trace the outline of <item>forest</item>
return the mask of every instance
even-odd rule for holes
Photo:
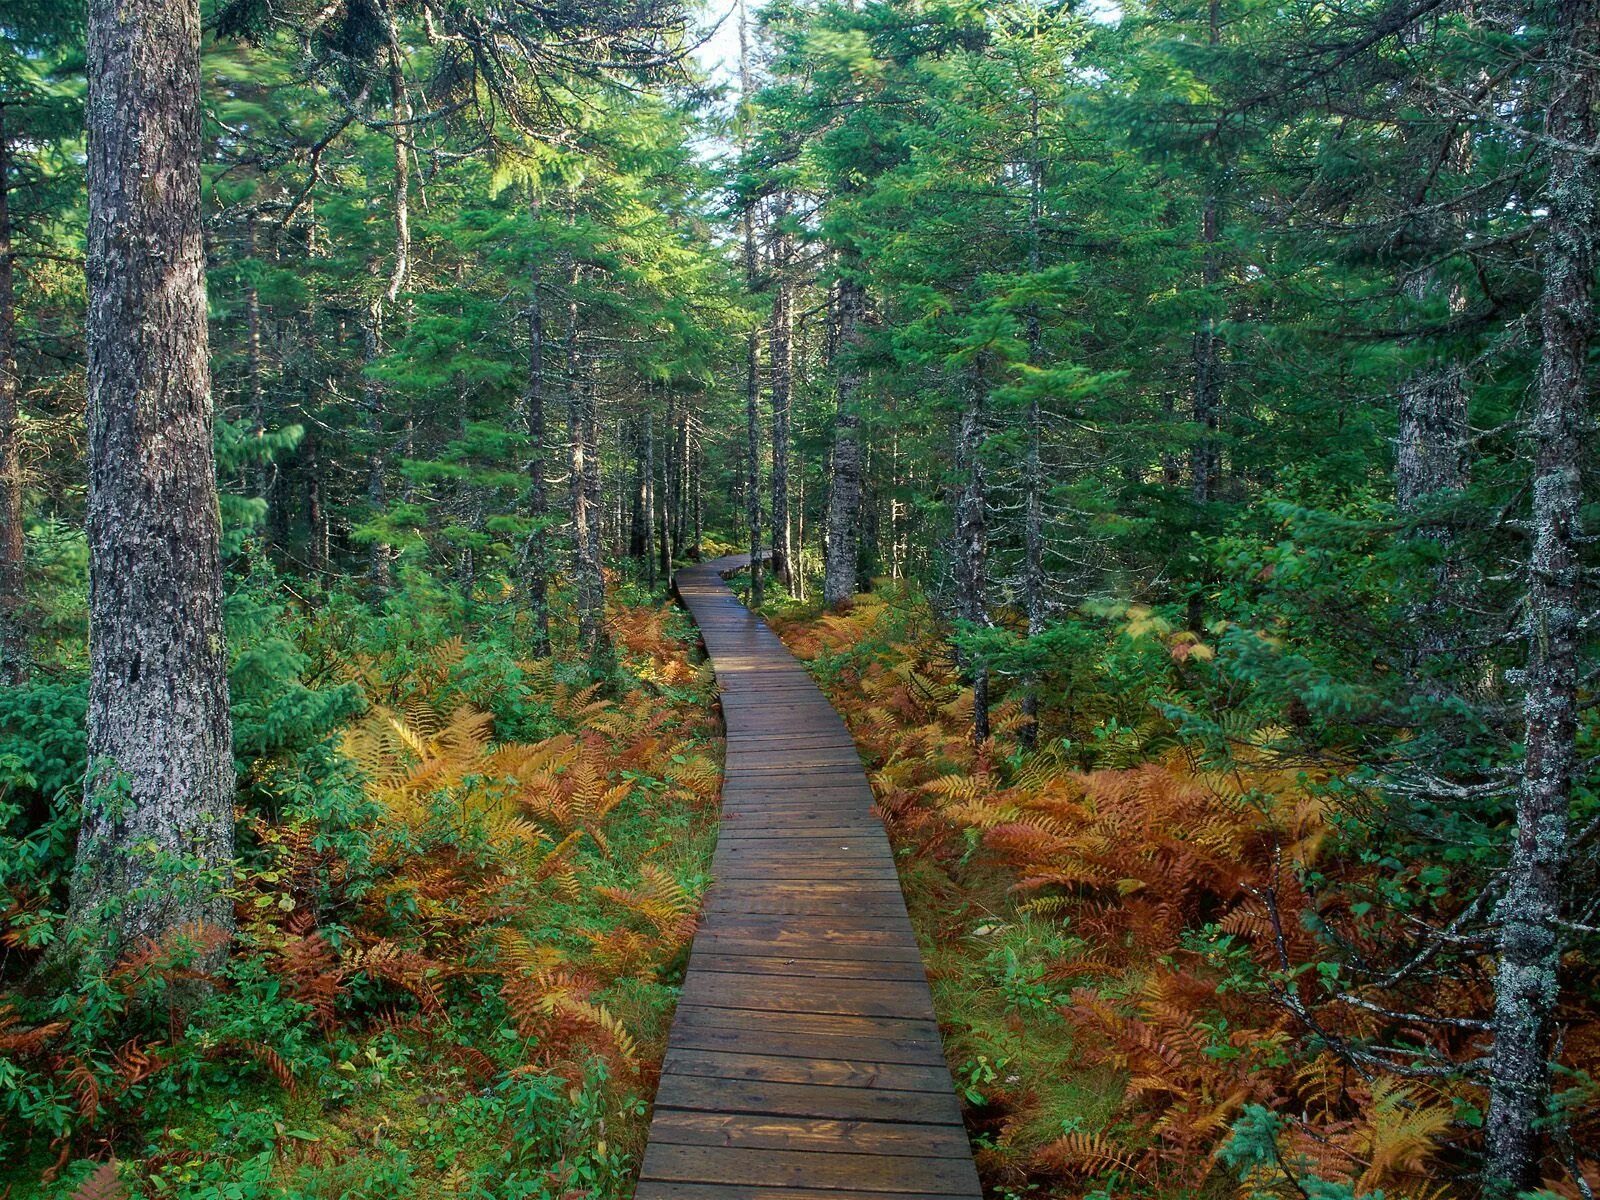
[[[0,1199],[473,1197],[479,1200],[861,1200],[978,1194],[908,1182],[920,1125],[749,1102],[693,1154],[749,1165],[724,1178],[652,1175],[664,1154],[668,1083],[699,1070],[716,1105],[820,1066],[728,1046],[683,1065],[677,1033],[716,941],[718,878],[743,837],[734,787],[764,768],[735,720],[740,672],[674,582],[724,573],[774,656],[787,647],[847,726],[885,868],[840,868],[792,925],[915,934],[892,977],[932,991],[933,1080],[989,1200],[1592,1200],[1600,1183],[1600,482],[1594,463],[1597,250],[1600,246],[1600,8],[1590,0],[720,0],[70,0],[66,0],[0,0]],[[795,1147],[827,1135],[856,1139],[829,1183],[811,1183]],[[783,745],[783,700],[759,699],[767,745]],[[771,1007],[805,984],[775,959]],[[794,1034],[828,1006],[795,1000]],[[893,1066],[835,1062],[850,1082]],[[803,786],[772,812],[804,815]]]

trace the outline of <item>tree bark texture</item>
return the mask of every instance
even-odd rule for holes
[[[1594,318],[1591,306],[1600,172],[1580,147],[1592,146],[1596,136],[1595,108],[1600,98],[1600,14],[1588,0],[1561,0],[1552,6],[1548,75],[1554,88],[1544,124],[1548,141],[1547,220],[1543,235],[1539,316],[1542,345],[1532,430],[1535,448],[1528,574],[1525,749],[1506,889],[1496,908],[1498,931],[1490,1100],[1486,1124],[1486,1182],[1489,1193],[1505,1196],[1537,1184],[1541,1120],[1549,1113],[1550,1039],[1560,983],[1562,890],[1572,855],[1570,824],[1576,745],[1582,598],[1581,478],[1590,419],[1585,371]]]
[[[224,632],[200,195],[200,18],[197,0],[91,0],[88,17],[88,383],[91,676],[87,726],[89,767],[72,898],[72,918],[98,932],[103,951],[198,922],[231,929],[233,912],[225,891],[233,857],[234,772]]]

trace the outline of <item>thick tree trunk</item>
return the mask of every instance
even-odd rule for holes
[[[837,408],[827,523],[824,598],[829,608],[847,603],[857,592],[864,457],[858,399],[863,381],[859,355],[865,317],[865,296],[861,284],[849,275],[839,280],[837,306]]]
[[[791,594],[794,590],[789,492],[789,462],[793,360],[793,320],[790,276],[792,245],[783,224],[789,214],[788,194],[779,192],[774,208],[772,245],[773,263],[773,298],[769,321],[768,349],[771,366],[772,439],[770,492],[771,566],[773,574]]]
[[[523,582],[534,625],[532,652],[535,657],[546,657],[550,651],[549,608],[549,580],[550,558],[548,542],[549,499],[546,475],[546,440],[543,290],[543,266],[536,253],[530,272],[526,328],[528,343],[527,378],[523,401],[528,453],[527,463],[529,532],[523,555]],[[541,206],[536,192],[530,198],[530,215],[537,219]]]
[[[26,679],[26,645],[20,618],[24,595],[24,561],[23,488],[13,253],[10,208],[10,136],[4,107],[0,105],[0,686],[15,686]]]
[[[1561,0],[1554,7],[1547,71],[1554,91],[1546,116],[1549,171],[1541,267],[1543,285],[1539,312],[1542,348],[1532,429],[1535,445],[1528,580],[1525,751],[1506,890],[1496,909],[1498,936],[1485,1174],[1488,1192],[1503,1196],[1535,1186],[1539,1177],[1539,1127],[1549,1113],[1550,1037],[1560,984],[1562,889],[1571,859],[1570,822],[1576,743],[1582,596],[1582,474],[1590,420],[1585,373],[1594,317],[1591,305],[1600,174],[1588,152],[1596,137],[1595,109],[1600,97],[1600,15],[1588,0]]]
[[[967,401],[959,420],[954,457],[955,486],[952,539],[954,575],[956,587],[956,616],[968,626],[988,625],[987,569],[986,483],[982,457],[984,406],[984,387],[980,372],[974,370],[966,381]],[[968,663],[974,686],[973,738],[980,743],[990,736],[989,709],[989,671],[980,658]]]
[[[90,0],[88,18],[88,388],[91,677],[87,726],[89,767],[70,913],[73,923],[95,930],[94,949],[111,954],[134,938],[162,936],[197,922],[231,930],[234,773],[224,630],[201,214],[200,17],[197,0]]]

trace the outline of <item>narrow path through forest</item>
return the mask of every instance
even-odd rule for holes
[[[719,684],[728,735],[721,834],[713,864],[714,877],[670,1038],[637,1194],[638,1200],[847,1200],[877,1196],[979,1197],[980,1188],[887,836],[871,809],[873,797],[845,724],[778,638],[736,598],[722,576],[749,561],[738,555],[679,571],[677,588],[701,629]]]

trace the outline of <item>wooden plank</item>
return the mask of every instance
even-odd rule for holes
[[[684,1000],[709,1007],[881,1016],[906,1016],[934,1020],[934,1015],[925,980],[884,980],[825,977],[774,976],[767,978],[747,973],[721,973],[694,968],[684,982]]]
[[[893,856],[855,746],[843,722],[773,633],[734,598],[720,576],[744,560],[727,558],[679,572],[676,588],[699,625],[717,675],[726,735],[721,836],[712,861],[713,876],[670,1036],[636,1197],[652,1200],[979,1200],[981,1193],[939,1036],[921,957],[907,916]]]
[[[641,1180],[634,1194],[636,1200],[889,1200],[890,1194],[849,1189],[770,1188],[752,1184],[719,1185],[652,1180]],[[906,1193],[893,1193],[892,1200],[945,1200],[944,1197],[914,1197]]]
[[[673,1074],[728,1079],[911,1091],[941,1092],[949,1086],[948,1068],[943,1064],[912,1064],[850,1058],[830,1058],[814,1055],[787,1055],[673,1047],[666,1056],[662,1071]]]
[[[934,1067],[944,1067],[944,1059],[930,1047],[924,1034],[899,1038],[837,1036],[815,1033],[798,1033],[780,1028],[755,1031],[741,1025],[721,1025],[694,1023],[674,1032],[674,1049],[736,1052],[752,1044],[752,1033],[760,1032],[760,1043],[769,1053],[793,1056],[813,1055],[849,1059],[859,1056],[870,1056],[871,1061],[883,1063],[904,1063]]]
[[[755,1179],[776,1187],[848,1188],[872,1192],[954,1196],[965,1195],[976,1177],[971,1163],[943,1157],[896,1157],[844,1152],[830,1154],[805,1151],[688,1146],[657,1142],[648,1146],[640,1178],[665,1181],[743,1185]]]
[[[808,1150],[823,1152],[848,1152],[898,1156],[971,1158],[966,1136],[955,1134],[950,1127],[855,1121],[833,1121],[753,1115],[716,1114],[671,1110],[659,1112],[652,1136],[665,1144],[724,1146],[745,1149]]]
[[[796,1033],[830,1037],[919,1041],[942,1056],[936,1024],[929,1020],[898,1016],[888,1018],[841,1014],[787,1014],[769,1011],[710,1008],[686,1002],[679,1005],[674,1027],[681,1024],[690,1029],[739,1029],[769,1033],[774,1030],[788,1030]]]
[[[734,1081],[695,1076],[662,1075],[655,1100],[658,1106],[711,1112],[765,1114],[844,1120],[872,1120],[961,1126],[961,1117],[954,1093],[825,1086],[758,1081]]]

